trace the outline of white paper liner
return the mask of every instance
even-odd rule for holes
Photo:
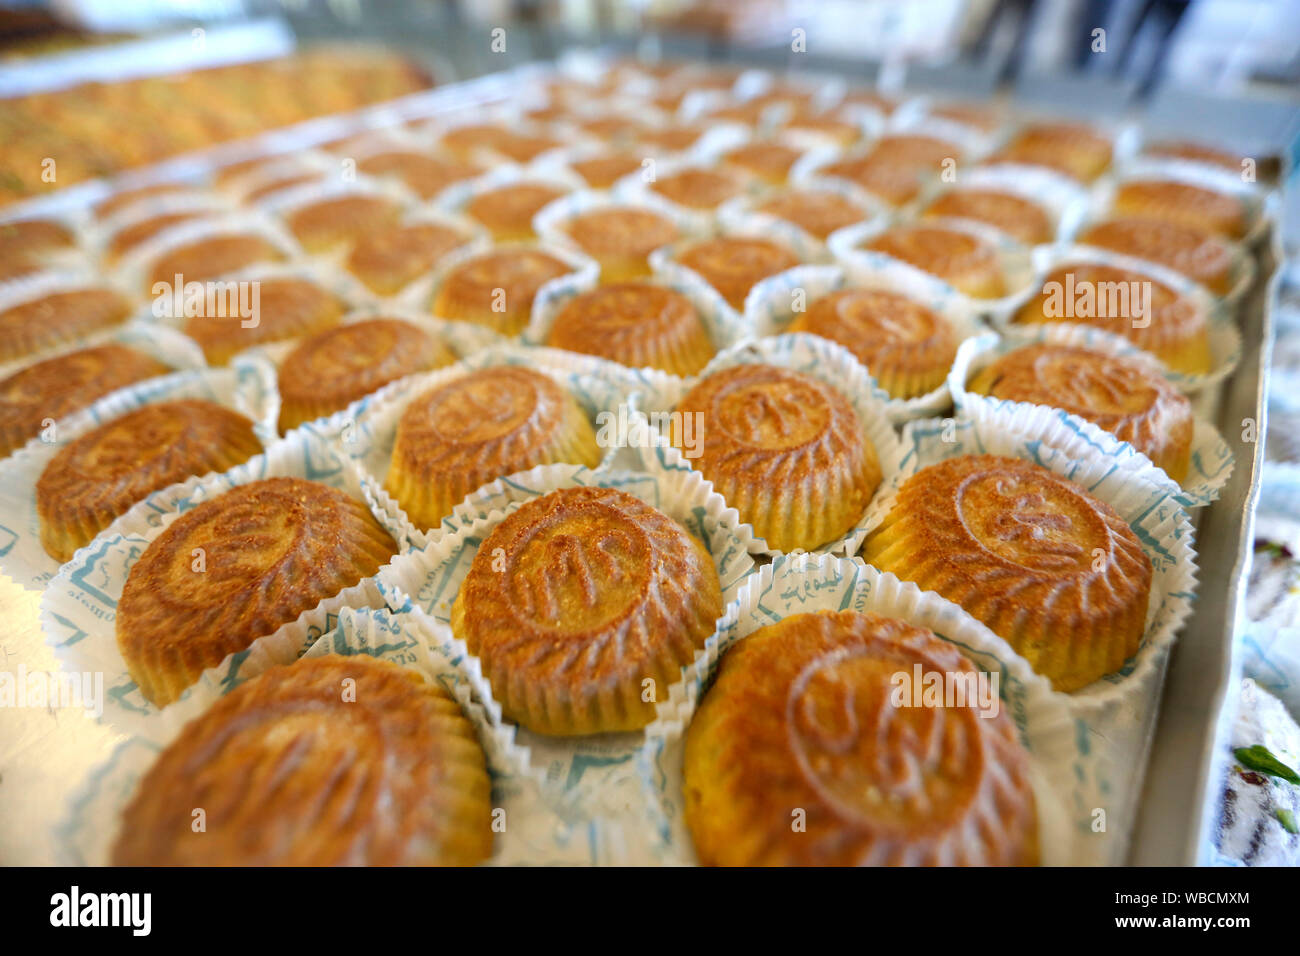
[[[1003,641],[953,603],[858,561],[826,555],[803,554],[780,557],[749,578],[728,610],[727,621],[659,709],[659,717],[647,730],[648,745],[640,762],[648,794],[649,826],[660,838],[658,849],[664,864],[692,864],[697,861],[683,815],[682,776],[682,739],[725,651],[761,628],[797,614],[849,610],[892,617],[929,629],[956,646],[981,670],[998,674],[1002,710],[1013,722],[1030,757],[1039,826],[1039,843],[1043,865],[1097,864],[1120,856],[1118,831],[1093,833],[1094,807],[1110,810],[1107,779],[1097,777],[1099,769],[1063,699]]]
[[[1095,263],[1140,272],[1194,300],[1206,314],[1210,351],[1216,364],[1208,374],[1194,375],[1167,369],[1167,376],[1184,393],[1195,396],[1206,392],[1204,403],[1193,399],[1197,413],[1211,418],[1217,405],[1218,386],[1234,371],[1242,356],[1242,339],[1239,331],[1224,307],[1202,287],[1176,272],[1148,261],[1088,246],[1069,244],[1036,246],[1032,254],[1037,273],[1033,294],[1041,290],[1048,276],[1056,268],[1078,263]],[[994,322],[999,329],[1014,327],[1014,313]],[[1065,321],[1058,323],[1033,323],[1056,325],[1086,325]]]
[[[1005,296],[989,299],[974,298],[954,288],[952,294],[959,297],[977,314],[993,321],[1004,321],[1035,293],[1036,283],[1035,263],[1030,248],[1022,245],[990,226],[968,220],[940,217],[924,221],[925,226],[967,233],[992,245],[997,251],[1005,285],[1010,291]],[[931,273],[881,252],[860,248],[864,244],[897,224],[886,222],[868,222],[846,227],[833,233],[827,240],[827,245],[837,263],[843,266],[850,275],[858,272],[878,274],[888,271],[921,273],[932,278],[939,278]]]
[[[556,200],[541,209],[533,219],[534,230],[543,242],[570,249],[586,256],[580,245],[569,235],[565,228],[568,222],[577,216],[597,209],[620,208],[639,209],[656,213],[673,222],[683,238],[698,238],[693,220],[679,215],[667,202],[652,202],[633,203],[618,199],[608,192],[584,189]],[[651,264],[655,253],[651,253]]]
[[[1089,192],[1070,178],[1043,167],[1012,164],[1000,164],[992,166],[980,166],[967,170],[959,170],[955,183],[938,182],[923,190],[918,199],[903,210],[905,214],[914,219],[947,192],[969,190],[993,190],[1014,195],[1035,203],[1046,213],[1052,226],[1054,240],[1061,241],[1073,235],[1088,211]],[[981,220],[970,220],[990,226]]]
[[[340,447],[355,462],[361,486],[372,509],[387,515],[400,526],[408,529],[413,546],[421,548],[444,537],[454,525],[447,522],[458,516],[463,520],[464,511],[459,507],[437,527],[426,530],[416,527],[402,507],[385,488],[400,420],[410,402],[432,390],[480,369],[517,364],[549,375],[578,402],[601,441],[605,418],[629,420],[633,413],[619,408],[626,404],[628,384],[591,375],[589,364],[568,362],[566,351],[526,349],[508,345],[491,347],[447,367],[400,380],[355,404],[348,411],[355,426],[339,437]],[[598,472],[611,466],[622,445],[616,442],[605,442]],[[500,475],[501,481],[513,482],[519,474]],[[589,471],[584,466],[572,465],[583,473]]]
[[[645,440],[637,445],[642,469],[655,475],[683,471],[695,471],[692,460],[684,456],[654,422],[655,413],[670,413],[694,386],[716,372],[741,364],[768,364],[807,374],[836,389],[850,402],[863,427],[864,436],[873,445],[883,476],[872,501],[893,493],[900,475],[905,450],[886,411],[887,396],[876,384],[868,372],[847,349],[825,339],[803,333],[788,333],[736,346],[717,355],[696,378],[660,383],[664,388],[647,388],[634,402],[638,414],[648,419],[644,424]],[[855,539],[872,508],[868,505],[857,525],[842,537],[811,550],[840,554]],[[777,555],[783,552],[771,548],[747,523],[742,525],[751,539],[751,549],[757,554]]]
[[[724,350],[749,336],[749,325],[733,310],[720,308],[721,301],[717,294],[701,288],[699,283],[685,280],[678,274],[653,274],[640,282],[669,287],[690,300],[707,332],[715,352]],[[532,318],[520,340],[527,345],[545,345],[556,318],[565,306],[577,296],[599,288],[599,276],[588,272],[570,283],[550,285],[540,292],[534,302]],[[650,367],[641,367],[632,370],[652,376],[670,374]],[[592,355],[603,365],[615,366],[617,370],[631,367]],[[618,378],[623,378],[621,371],[612,371]]]
[[[720,205],[716,214],[719,232],[731,234],[765,235],[792,248],[801,260],[810,263],[831,263],[833,259],[825,240],[811,234],[793,222],[762,211],[758,208],[767,201],[789,192],[829,192],[838,194],[865,210],[862,223],[882,223],[888,220],[890,213],[882,201],[850,181],[833,178],[820,179],[810,178],[799,183],[753,195],[738,196]]]
[[[301,656],[308,658],[331,654],[371,656],[413,669],[453,694],[478,732],[492,780],[493,811],[504,811],[504,828],[495,835],[494,853],[485,865],[548,865],[615,864],[633,862],[628,853],[628,836],[622,822],[594,817],[588,826],[565,820],[550,809],[521,768],[527,767],[527,753],[499,734],[494,734],[469,674],[430,642],[431,630],[414,616],[377,609],[342,608],[329,629]],[[107,761],[97,767],[73,798],[56,831],[59,855],[66,865],[107,865],[120,828],[121,814],[161,750],[175,738],[186,720],[171,710],[151,736],[133,736],[119,744]],[[241,674],[227,685],[205,680],[193,689],[184,718],[195,717],[252,675]]]
[[[1135,447],[1080,416],[1048,406],[991,397],[967,391],[966,384],[973,374],[1002,356],[1027,345],[1039,343],[1079,346],[1140,362],[1159,374],[1167,374],[1167,370],[1157,359],[1115,336],[1086,326],[1070,325],[1051,325],[1007,330],[1003,339],[992,332],[962,343],[946,382],[959,411],[977,420],[995,409],[1005,412],[1069,456],[1082,456],[1092,449],[1106,456],[1149,458]],[[1233,471],[1236,457],[1213,424],[1203,417],[1195,417],[1189,470],[1181,485],[1166,474],[1176,500],[1186,508],[1200,508],[1217,500]],[[1040,429],[1038,419],[1046,413],[1059,420],[1056,427]]]
[[[118,647],[114,625],[116,606],[130,570],[148,546],[183,512],[238,485],[277,476],[301,477],[341,489],[360,501],[364,500],[354,469],[311,433],[298,429],[246,463],[224,473],[194,478],[154,493],[128,511],[71,560],[48,585],[41,602],[41,624],[45,639],[66,671],[104,673],[104,721],[124,733],[150,735],[174,706],[184,708],[177,713],[184,715],[194,688],[187,689],[173,704],[162,710],[145,700],[130,675]],[[223,684],[239,675],[252,676],[275,664],[292,662],[319,635],[332,627],[341,607],[383,607],[383,599],[373,576],[326,599],[271,634],[255,639],[247,649],[229,655],[221,664],[206,670],[201,680]],[[405,536],[394,535],[399,548],[410,547]]]
[[[272,368],[264,362],[248,361],[226,369],[201,369],[176,372],[119,389],[82,410],[53,423],[54,442],[38,436],[0,463],[0,511],[4,524],[0,526],[0,540],[5,542],[0,553],[0,570],[26,589],[40,590],[59,571],[60,562],[48,555],[41,544],[35,485],[53,458],[74,440],[108,422],[145,405],[185,398],[206,399],[248,416],[264,448],[278,440],[275,425],[280,406]]]
[[[883,288],[904,295],[930,308],[950,324],[958,344],[984,332],[985,328],[966,303],[953,294],[952,288],[928,275],[885,268],[860,271],[851,279],[840,266],[800,266],[759,282],[746,301],[746,323],[759,338],[785,334],[795,317],[791,307],[793,290],[802,289],[805,299],[805,310],[827,294],[847,287]],[[896,425],[911,419],[939,415],[951,407],[951,396],[946,382],[924,395],[908,399],[894,398],[876,384],[890,421]]]
[[[1255,244],[1263,235],[1276,213],[1275,204],[1268,191],[1257,184],[1244,182],[1240,176],[1229,171],[1210,168],[1203,165],[1145,157],[1126,162],[1118,169],[1098,182],[1092,192],[1091,214],[1102,215],[1109,211],[1119,187],[1133,180],[1171,180],[1234,196],[1243,201],[1246,215],[1246,229],[1238,241],[1247,246]]]
[[[633,494],[681,523],[707,546],[717,565],[725,610],[753,569],[746,527],[738,524],[736,513],[696,474],[683,472],[654,475],[636,472],[611,471],[578,473],[557,467],[539,468],[493,490],[480,499],[493,510],[423,549],[408,553],[383,570],[379,583],[391,606],[426,619],[473,675],[481,675],[480,663],[450,631],[451,607],[479,545],[503,519],[526,502],[561,487],[588,486],[611,487]],[[635,757],[646,740],[642,732],[552,738],[520,728],[502,717],[499,704],[492,698],[484,703],[497,735],[529,750],[529,775],[556,806],[583,816],[605,812],[644,813]]]

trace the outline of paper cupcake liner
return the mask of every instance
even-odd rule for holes
[[[656,213],[673,222],[684,238],[698,238],[695,222],[674,212],[666,203],[634,203],[620,200],[607,192],[585,189],[553,201],[538,212],[533,221],[534,229],[543,242],[570,249],[586,255],[578,244],[564,229],[567,222],[581,214],[598,209],[613,208],[627,208],[644,209]]]
[[[997,248],[1005,286],[1013,291],[994,300],[971,297],[949,286],[953,295],[975,314],[996,322],[1006,321],[1037,290],[1035,264],[1030,249],[1012,240],[1004,234],[988,225],[967,220],[937,217],[926,221],[926,225],[971,234]],[[837,230],[828,238],[827,245],[833,257],[851,276],[859,272],[879,275],[889,271],[919,273],[950,285],[931,273],[881,252],[860,248],[862,244],[881,234],[895,224],[886,222],[867,222]]]
[[[411,402],[425,393],[480,369],[515,364],[548,374],[576,400],[592,424],[602,448],[602,461],[594,471],[609,469],[620,450],[618,442],[600,440],[608,431],[608,420],[627,420],[632,413],[619,410],[627,401],[627,390],[615,381],[591,376],[583,364],[569,364],[564,360],[568,353],[547,349],[544,356],[537,350],[508,345],[488,348],[447,367],[400,380],[356,404],[350,410],[354,424],[349,433],[338,435],[339,446],[356,464],[359,480],[369,505],[408,530],[414,546],[421,549],[445,536],[450,531],[445,518],[439,527],[424,530],[415,526],[400,503],[385,488],[401,417]],[[499,476],[502,481],[512,482],[520,473]],[[465,514],[458,508],[448,517]],[[581,465],[572,465],[584,472],[590,471]]]
[[[950,322],[959,344],[981,333],[985,328],[964,303],[957,298],[949,286],[926,275],[886,268],[860,272],[851,279],[840,266],[801,266],[760,282],[746,301],[746,322],[759,338],[784,334],[794,319],[791,307],[793,290],[800,289],[804,293],[806,309],[819,299],[837,290],[850,286],[882,288],[902,294],[926,306]],[[939,415],[951,407],[951,395],[945,382],[924,395],[908,399],[892,397],[876,383],[877,392],[884,402],[886,415],[893,424],[900,424],[911,419]]]
[[[1217,407],[1219,386],[1235,369],[1242,358],[1242,336],[1222,305],[1202,287],[1171,270],[1148,261],[1083,245],[1059,244],[1035,247],[1032,255],[1037,274],[1034,284],[1034,292],[1040,291],[1048,275],[1057,267],[1077,263],[1095,263],[1140,272],[1194,300],[1206,314],[1210,351],[1216,363],[1209,373],[1198,375],[1184,373],[1169,369],[1166,376],[1182,391],[1192,397],[1197,414],[1212,418]],[[994,320],[999,331],[1016,327],[1013,313]],[[1048,325],[1077,325],[1067,321]],[[1206,393],[1203,401],[1198,400],[1200,393]]]
[[[988,189],[1011,194],[1035,203],[1047,213],[1053,228],[1053,240],[1060,241],[1072,236],[1088,212],[1089,192],[1070,178],[1042,167],[1013,164],[999,164],[991,166],[980,166],[959,172],[955,183],[936,182],[924,189],[918,199],[904,209],[907,218],[917,218],[934,202],[949,192]],[[979,220],[970,220],[988,227],[993,225]]]
[[[641,468],[654,475],[666,474],[689,470],[705,478],[669,439],[655,418],[676,408],[692,387],[716,372],[742,364],[769,364],[807,374],[835,388],[851,403],[876,454],[883,475],[873,498],[873,502],[896,490],[905,451],[885,409],[888,396],[878,388],[868,372],[847,349],[822,338],[802,333],[791,333],[746,343],[720,353],[696,378],[663,383],[669,387],[657,390],[647,388],[634,402],[646,440],[638,443]],[[860,528],[873,508],[869,505],[859,522],[845,536],[817,547],[815,552],[840,554],[861,533]],[[755,554],[780,555],[756,534],[750,524],[743,524]]]
[[[308,658],[330,654],[371,656],[413,669],[452,693],[478,732],[493,783],[492,808],[504,813],[506,825],[495,837],[494,853],[485,865],[550,865],[629,862],[618,839],[623,836],[615,821],[592,820],[590,828],[578,828],[549,809],[525,774],[528,754],[493,731],[469,674],[443,653],[444,648],[430,644],[431,630],[413,616],[380,609],[344,608],[328,630],[301,656]],[[97,767],[74,795],[55,833],[60,860],[66,865],[107,866],[120,828],[121,814],[161,750],[171,743],[187,721],[202,713],[252,675],[240,674],[228,684],[205,680],[194,687],[183,708],[170,708],[149,735],[135,735],[120,743],[106,762]]]
[[[423,618],[470,673],[482,676],[479,661],[451,631],[450,618],[453,602],[479,545],[502,520],[525,502],[561,487],[586,486],[611,487],[633,494],[678,521],[706,545],[717,565],[725,606],[731,602],[753,569],[745,527],[738,524],[735,512],[696,474],[683,472],[654,475],[635,472],[566,473],[560,468],[534,471],[526,484],[504,484],[483,501],[500,506],[420,551],[413,551],[383,570],[379,583],[391,606]],[[636,765],[636,755],[645,742],[644,732],[593,735],[588,737],[550,737],[529,731],[504,719],[495,698],[484,702],[496,735],[529,751],[528,776],[540,786],[545,797],[557,807],[582,817],[641,806],[642,800]]]
[[[104,721],[123,733],[149,736],[174,706],[184,708],[194,689],[190,687],[169,707],[160,709],[142,697],[117,646],[114,624],[117,604],[130,570],[151,542],[185,511],[234,487],[270,477],[291,476],[322,482],[364,501],[355,471],[315,437],[301,429],[271,446],[266,452],[224,473],[194,478],[156,492],[134,506],[61,569],[44,592],[40,611],[42,631],[65,671],[104,673]],[[321,634],[334,627],[342,607],[383,607],[383,598],[372,576],[327,598],[270,634],[261,637],[206,671],[200,680],[224,685],[238,676],[251,677],[276,664],[293,662]],[[399,549],[409,546],[409,540],[395,534]]]
[[[183,223],[135,247],[120,259],[110,276],[114,285],[126,295],[143,305],[153,306],[154,296],[148,281],[153,265],[165,254],[178,247],[218,236],[249,235],[262,238],[279,250],[287,262],[300,258],[301,250],[295,239],[277,221],[257,211],[237,211],[191,223]],[[203,281],[217,281],[223,276],[214,276]]]
[[[1146,629],[1138,652],[1121,669],[1068,696],[1072,711],[1095,728],[1108,728],[1118,742],[1132,729],[1126,718],[1136,714],[1145,722],[1154,717],[1160,682],[1171,644],[1190,611],[1196,588],[1196,555],[1191,521],[1166,475],[1141,455],[1104,455],[1092,448],[1072,457],[1052,445],[1068,427],[1050,412],[1022,418],[1003,408],[992,408],[979,418],[917,420],[903,427],[903,444],[908,448],[899,482],[889,495],[880,495],[871,503],[857,538],[849,543],[849,554],[856,554],[868,534],[880,525],[897,500],[897,487],[925,467],[945,459],[972,454],[992,454],[1029,460],[1066,478],[1109,505],[1129,524],[1154,567]],[[1133,745],[1145,743],[1132,737]]]
[[[1239,241],[1243,246],[1252,246],[1258,242],[1277,215],[1277,201],[1269,190],[1257,184],[1244,182],[1240,176],[1228,171],[1208,168],[1202,165],[1145,157],[1135,157],[1126,161],[1097,183],[1092,192],[1091,214],[1104,216],[1109,210],[1119,187],[1129,181],[1147,179],[1168,179],[1235,196],[1245,203],[1246,227]]]
[[[727,234],[765,235],[792,248],[801,260],[810,263],[831,263],[833,258],[825,240],[818,238],[792,222],[761,211],[759,206],[786,191],[816,191],[835,192],[868,211],[861,222],[868,223],[883,223],[892,215],[881,201],[860,187],[846,180],[831,178],[821,179],[809,178],[799,183],[753,195],[738,196],[720,205],[716,214],[719,231]]]
[[[1072,865],[1116,862],[1123,857],[1123,839],[1119,831],[1092,832],[1096,807],[1118,816],[1127,808],[1115,807],[1110,783],[1064,700],[999,638],[955,604],[857,561],[825,555],[803,554],[780,557],[750,577],[728,609],[727,621],[659,710],[659,717],[647,730],[648,745],[641,758],[642,779],[648,793],[648,827],[659,836],[658,851],[664,864],[695,864],[694,848],[683,817],[682,748],[684,734],[726,650],[761,628],[800,613],[851,610],[897,618],[931,630],[960,649],[980,670],[998,674],[1001,703],[1029,754],[1039,822],[1039,844],[1044,865]]]
[[[227,369],[200,369],[176,372],[119,389],[82,410],[53,423],[52,433],[57,439],[49,442],[38,436],[0,463],[0,510],[5,524],[0,525],[0,538],[6,543],[0,551],[0,570],[26,589],[40,590],[58,573],[61,563],[46,553],[41,541],[35,489],[37,481],[54,457],[71,442],[101,425],[146,405],[186,398],[207,399],[249,417],[264,448],[278,440],[275,423],[279,410],[279,398],[275,388],[273,370],[263,362],[249,361]]]
[[[989,333],[962,343],[946,382],[959,411],[977,420],[991,413],[1010,415],[1010,419],[1020,423],[1069,456],[1083,456],[1091,450],[1115,458],[1137,457],[1163,473],[1142,451],[1082,417],[1048,406],[990,397],[967,391],[966,385],[972,375],[996,359],[1026,345],[1043,342],[1084,347],[1140,361],[1164,375],[1168,371],[1154,357],[1109,334],[1088,327],[1069,325],[1008,330],[1005,339]],[[1166,474],[1175,500],[1186,508],[1200,508],[1217,500],[1234,469],[1235,455],[1213,424],[1201,416],[1194,421],[1189,472],[1180,485]],[[1050,429],[1038,420],[1048,413],[1059,422]]]
[[[677,274],[656,273],[641,282],[665,286],[681,294],[691,301],[705,328],[716,352],[721,351],[746,339],[749,334],[748,324],[732,310],[721,308],[724,304],[713,290],[702,289],[699,283],[686,280]],[[589,272],[575,277],[572,283],[552,284],[539,293],[534,302],[532,320],[521,336],[523,344],[541,346],[546,343],[556,318],[565,306],[577,296],[599,288],[599,276]],[[633,368],[598,356],[589,356],[601,364],[592,370],[597,374],[610,375],[626,381],[624,370],[654,378],[671,373],[648,367]],[[603,366],[614,366],[607,371]]]

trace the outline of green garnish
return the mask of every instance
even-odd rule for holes
[[[1292,834],[1300,834],[1300,825],[1298,825],[1295,817],[1291,810],[1283,808],[1278,808],[1275,812],[1275,816],[1283,828]]]
[[[1300,785],[1300,775],[1296,771],[1279,760],[1264,745],[1255,745],[1248,748],[1239,748],[1234,750],[1234,755],[1238,762],[1249,769],[1285,780],[1290,783]]]

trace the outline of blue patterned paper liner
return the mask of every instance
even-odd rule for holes
[[[1007,329],[1002,339],[992,332],[961,344],[947,381],[958,411],[977,419],[995,409],[998,415],[1005,413],[1071,457],[1095,451],[1107,456],[1136,458],[1155,467],[1148,457],[1134,447],[1080,416],[1048,406],[989,397],[967,391],[966,384],[972,375],[998,358],[1027,345],[1041,343],[1082,346],[1144,363],[1161,375],[1168,371],[1158,360],[1124,340],[1091,327],[1070,325],[1049,325]],[[1186,508],[1201,508],[1217,500],[1235,468],[1235,454],[1211,422],[1199,416],[1194,419],[1189,470],[1181,485],[1165,474],[1176,500]],[[1054,427],[1038,419],[1048,414],[1058,422]]]
[[[809,308],[819,299],[837,290],[851,286],[886,289],[904,295],[926,306],[948,322],[958,344],[980,334],[986,328],[949,286],[924,274],[882,267],[878,270],[857,272],[852,278],[838,265],[798,267],[764,280],[755,286],[746,302],[745,319],[754,335],[761,338],[785,334],[795,317],[791,307],[793,290],[800,289],[805,294],[804,309]],[[924,395],[906,399],[893,397],[877,384],[875,393],[884,403],[887,416],[896,425],[913,419],[941,414],[951,407],[951,396],[946,381]]]
[[[728,610],[726,623],[659,709],[659,717],[647,730],[648,742],[639,763],[647,793],[647,824],[658,839],[658,851],[664,863],[687,864],[697,862],[683,816],[681,754],[683,737],[725,651],[761,628],[797,614],[849,610],[898,618],[929,629],[956,646],[980,668],[999,674],[1001,704],[1029,752],[1038,813],[1043,862],[1049,865],[1114,863],[1122,859],[1126,841],[1120,830],[1093,832],[1094,809],[1103,807],[1109,817],[1125,811],[1113,802],[1118,788],[1099,761],[1081,721],[1070,713],[1066,696],[1055,692],[1007,644],[955,604],[856,560],[816,554],[783,555],[749,578]]]
[[[40,605],[41,626],[46,641],[65,670],[105,674],[104,722],[125,733],[148,735],[178,715],[189,714],[191,687],[177,701],[162,710],[146,700],[130,675],[116,642],[115,611],[129,571],[149,545],[180,515],[236,486],[271,477],[288,476],[307,478],[345,491],[359,500],[364,499],[354,470],[316,436],[299,429],[247,462],[224,473],[194,478],[154,493],[128,511],[62,568],[46,589]],[[292,662],[321,634],[334,627],[342,607],[382,607],[383,599],[373,576],[327,599],[203,673],[200,680],[225,685],[241,677],[252,676],[275,664]],[[395,535],[399,549],[410,546],[400,533]]]
[[[238,412],[253,421],[254,432],[265,449],[277,441],[276,421],[280,404],[272,367],[262,360],[240,360],[226,369],[202,368],[176,372],[119,389],[86,408],[53,423],[54,441],[48,442],[38,435],[8,458],[0,461],[0,514],[4,515],[0,530],[0,569],[26,590],[40,590],[59,572],[61,564],[44,550],[39,532],[41,523],[36,504],[36,484],[51,460],[74,440],[118,417],[147,405],[185,398],[207,399]],[[189,347],[178,349],[178,357],[186,357],[195,345],[175,332],[157,338],[158,345],[174,336],[177,344],[186,343]]]
[[[635,401],[638,413],[671,412],[693,386],[715,372],[741,364],[770,364],[809,375],[838,390],[852,405],[877,456],[883,474],[876,492],[874,501],[894,490],[902,468],[905,450],[886,411],[887,395],[877,386],[868,372],[847,349],[827,340],[803,333],[789,333],[745,343],[720,353],[696,378],[674,381],[662,390],[645,389]],[[692,461],[669,443],[668,437],[647,421],[645,425],[651,437],[638,449],[642,469],[657,474],[695,470]],[[840,554],[858,534],[870,510],[869,506],[856,526],[840,538],[811,550]],[[770,548],[765,540],[756,536],[751,525],[745,524],[754,554],[778,555],[783,552]]]
[[[526,503],[561,487],[595,486],[616,488],[634,495],[674,518],[704,543],[717,565],[725,608],[754,569],[747,527],[700,476],[689,471],[656,475],[632,471],[591,471],[554,466],[539,468],[483,492],[484,515],[461,525],[424,549],[405,554],[382,571],[378,585],[392,607],[425,619],[450,658],[464,658],[463,667],[481,676],[480,662],[450,630],[452,604],[480,544],[504,518]],[[640,732],[572,737],[549,737],[520,728],[504,718],[494,698],[484,703],[495,730],[530,752],[530,774],[549,801],[567,815],[582,818],[640,804],[640,791],[635,758],[646,737]]]

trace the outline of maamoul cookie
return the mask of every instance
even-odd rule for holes
[[[332,293],[310,280],[288,277],[257,280],[256,315],[250,318],[227,314],[192,316],[185,321],[184,332],[200,344],[209,363],[219,366],[227,364],[236,354],[251,347],[312,334],[337,324],[344,311],[343,303]],[[250,291],[248,304],[254,304]]]
[[[684,816],[701,864],[739,866],[914,865],[1036,865],[1039,860],[1038,819],[1028,760],[1008,713],[985,714],[973,700],[954,706],[899,706],[895,700],[897,674],[976,679],[978,669],[954,647],[927,630],[893,618],[847,611],[794,615],[738,641],[727,652],[686,733],[684,747]],[[797,814],[805,827],[792,825]]]
[[[1245,235],[1248,225],[1246,207],[1242,200],[1234,195],[1175,180],[1127,180],[1116,190],[1111,209],[1112,216],[1151,218],[1164,220],[1232,239],[1240,239]]]
[[[1024,244],[1033,245],[1050,242],[1053,237],[1052,223],[1043,207],[1036,202],[1010,192],[981,188],[964,188],[946,191],[926,207],[923,215],[969,219],[985,223],[998,229]]]
[[[789,249],[783,245],[766,239],[735,236],[724,236],[696,243],[680,251],[675,257],[677,262],[697,273],[722,296],[724,300],[736,310],[743,310],[746,298],[753,286],[763,279],[801,264],[801,260]]]
[[[416,222],[378,230],[360,239],[352,249],[346,260],[345,267],[372,291],[385,296],[393,295],[432,270],[441,258],[467,241],[467,237],[455,228],[430,222]]]
[[[723,202],[741,194],[745,188],[743,180],[716,169],[695,167],[689,167],[660,177],[649,186],[652,191],[679,205],[698,210],[713,210]]]
[[[342,491],[307,479],[277,477],[240,485],[181,514],[147,548],[131,568],[116,610],[117,643],[131,675],[147,700],[161,708],[172,703],[207,670],[333,596],[375,574],[397,551],[397,545],[364,504]]]
[[[149,404],[107,422],[67,444],[49,461],[36,484],[35,493],[42,545],[47,553],[62,564],[132,506],[157,490],[197,475],[225,471],[263,451],[249,418],[215,402],[198,399],[181,399]]]
[[[124,323],[130,316],[131,304],[123,295],[108,286],[51,291],[12,305],[0,312],[0,362],[7,362],[73,342],[94,333]]]
[[[667,218],[650,210],[630,207],[612,207],[593,210],[574,216],[561,227],[578,246],[600,264],[602,282],[613,282],[643,277],[650,274],[648,259],[651,252],[680,238],[678,227]]]
[[[364,194],[338,196],[309,203],[294,209],[285,216],[287,224],[304,249],[310,252],[322,252],[355,242],[366,235],[395,224],[400,216],[400,209],[394,201],[384,196]]]
[[[452,630],[478,658],[505,716],[531,731],[552,736],[635,731],[654,719],[656,701],[667,699],[667,691],[713,632],[724,607],[716,567],[705,547],[676,521],[632,495],[607,487],[563,488],[527,502],[507,516],[481,544],[452,607]]]
[[[1081,487],[1030,461],[989,455],[965,455],[931,465],[905,481],[888,516],[866,539],[860,555],[869,563],[959,604],[1005,640],[1060,692],[1075,691],[1121,668],[1138,650],[1144,631],[1153,567],[1131,528],[1110,506]]]
[[[487,227],[497,241],[516,241],[534,238],[533,218],[543,207],[565,195],[565,191],[555,186],[531,182],[519,182],[481,193],[470,200],[464,208],[465,214]]]
[[[492,855],[491,785],[484,756],[473,727],[447,692],[410,669],[365,655],[344,656],[331,654],[273,668],[236,688],[185,727],[141,779],[123,815],[111,862],[118,866],[201,866],[474,865]],[[194,808],[204,809],[204,828],[194,829]]]
[[[256,234],[230,234],[211,236],[174,246],[154,260],[151,267],[148,292],[155,295],[154,288],[161,283],[171,289],[179,279],[182,284],[190,282],[204,282],[260,262],[275,262],[285,259],[284,251],[267,239]]]
[[[989,299],[1002,297],[1007,291],[998,251],[994,245],[978,236],[956,229],[920,224],[906,224],[891,227],[863,244],[861,248],[880,252],[936,276],[972,298]]]
[[[509,336],[518,335],[529,323],[533,301],[543,284],[573,272],[573,267],[560,258],[540,250],[523,248],[500,248],[488,251],[458,264],[442,279],[432,306],[433,313],[442,318],[477,323]]]
[[[1080,182],[1090,182],[1098,178],[1111,165],[1113,148],[1109,138],[1084,125],[1071,123],[1036,123],[1025,127],[990,160],[996,162],[1007,162],[1043,166],[1064,174]]]
[[[765,201],[755,207],[757,211],[792,223],[816,238],[824,240],[834,231],[869,218],[871,214],[868,209],[841,193],[825,190],[803,189],[783,193]]]
[[[1231,283],[1232,251],[1227,242],[1215,234],[1167,220],[1136,218],[1116,218],[1093,224],[1078,235],[1077,241],[1084,244],[1108,249],[1163,265],[1204,286],[1216,295],[1224,295],[1229,291]]]

